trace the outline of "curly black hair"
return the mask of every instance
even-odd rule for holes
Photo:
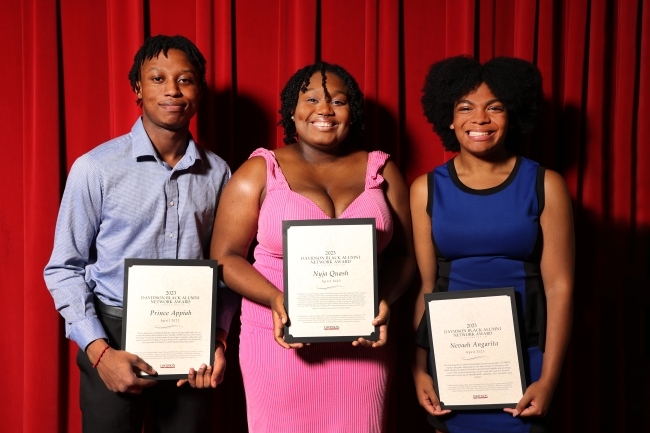
[[[433,129],[440,137],[446,150],[459,151],[460,145],[456,137],[455,131],[448,128],[453,122],[454,109],[456,104],[462,97],[475,90],[484,82],[493,94],[504,104],[510,128],[505,141],[506,148],[512,151],[518,149],[524,136],[533,130],[542,111],[543,99],[541,72],[535,65],[522,59],[510,57],[496,57],[483,64],[468,56],[455,56],[436,62],[430,68],[425,80],[421,101],[427,121],[433,125]]]
[[[352,141],[358,140],[361,136],[363,128],[363,122],[364,100],[363,95],[355,79],[342,67],[338,65],[320,61],[314,64],[306,66],[294,73],[281,92],[281,108],[279,111],[282,119],[277,124],[283,127],[285,136],[283,140],[285,144],[296,143],[296,129],[294,121],[291,118],[298,102],[299,92],[306,92],[311,78],[316,72],[320,72],[325,96],[329,98],[329,94],[326,84],[326,73],[331,73],[336,75],[344,82],[348,89],[348,103],[350,107],[353,121],[347,138]]]
[[[196,67],[199,75],[199,81],[200,89],[202,93],[207,89],[206,74],[206,60],[195,44],[185,37],[180,35],[170,36],[162,35],[148,37],[134,56],[134,61],[128,76],[133,91],[137,92],[137,84],[141,79],[141,67],[146,61],[158,56],[162,52],[166,58],[170,49],[180,50],[185,53],[189,62]],[[141,99],[137,99],[136,104],[141,105]]]

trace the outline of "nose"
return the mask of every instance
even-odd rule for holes
[[[485,109],[480,107],[478,107],[472,111],[472,122],[476,123],[481,124],[489,123],[490,121],[489,115]]]
[[[165,95],[168,96],[180,96],[181,94],[180,88],[176,80],[171,79],[166,81],[165,86]]]
[[[317,114],[325,116],[329,116],[334,114],[334,112],[331,105],[331,100],[327,98],[324,98],[319,101],[317,108]]]

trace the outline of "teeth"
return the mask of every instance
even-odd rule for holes
[[[474,131],[470,131],[469,134],[469,136],[479,137],[480,136],[488,136],[489,134],[489,132],[482,132]]]
[[[326,122],[313,122],[312,124],[317,127],[332,127],[333,125],[332,123]]]

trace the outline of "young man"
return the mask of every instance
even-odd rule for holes
[[[138,371],[156,374],[153,368],[136,355],[120,350],[123,292],[124,258],[202,259],[208,257],[214,217],[221,192],[231,173],[226,163],[213,153],[196,145],[188,129],[190,120],[196,113],[200,98],[206,92],[205,59],[194,44],[184,37],[159,35],[147,39],[136,55],[129,77],[143,114],[129,133],[101,145],[77,159],[69,174],[57,221],[53,252],[44,272],[46,284],[52,295],[57,309],[65,319],[66,336],[76,342],[80,349],[76,359],[81,375],[80,402],[84,432],[141,432],[145,408],[151,404],[157,432],[208,431],[210,392],[170,381],[153,381],[139,378]],[[192,387],[215,388],[221,381],[225,367],[225,335],[238,303],[229,290],[222,290],[214,366],[203,366],[189,377]]]

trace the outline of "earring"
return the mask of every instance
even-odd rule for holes
[[[291,120],[293,121],[294,120],[294,116],[291,116]]]
[[[453,124],[448,127],[452,130],[454,129],[454,125]]]

